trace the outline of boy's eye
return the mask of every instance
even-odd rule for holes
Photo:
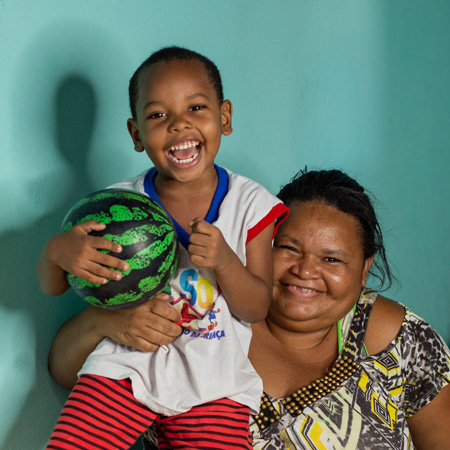
[[[149,119],[155,119],[162,118],[166,116],[166,114],[161,112],[155,112],[157,113],[153,113],[148,116]]]
[[[188,109],[191,111],[199,111],[205,108],[205,106],[203,105],[195,105]]]

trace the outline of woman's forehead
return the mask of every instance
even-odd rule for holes
[[[352,241],[361,245],[360,238],[360,231],[358,221],[352,216],[343,212],[332,206],[321,202],[313,201],[291,204],[290,207],[291,211],[285,222],[280,227],[277,236],[281,236],[288,237],[292,240],[304,241],[306,239],[312,239],[326,241],[334,240],[339,241],[345,240]]]

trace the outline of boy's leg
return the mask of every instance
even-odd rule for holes
[[[67,400],[46,449],[73,449],[92,450],[96,449],[107,450],[129,449],[138,438],[158,416],[136,400],[133,395],[130,380],[116,380],[90,375],[83,375],[79,379]]]
[[[241,449],[252,450],[249,428],[249,408],[228,399],[222,399],[217,401],[194,407],[188,412],[176,416],[159,418],[159,450],[180,449]]]

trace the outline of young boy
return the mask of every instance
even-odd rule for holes
[[[80,372],[80,377],[65,406],[47,448],[127,449],[152,422],[157,421],[162,433],[161,448],[250,448],[248,425],[250,411],[257,412],[262,388],[260,379],[246,357],[251,335],[250,323],[265,319],[271,297],[272,281],[271,242],[275,228],[287,214],[287,208],[258,184],[213,164],[223,136],[231,133],[232,103],[223,99],[221,78],[216,66],[202,55],[179,47],[169,47],[156,52],[139,67],[130,81],[129,93],[132,116],[127,124],[136,151],[147,153],[155,167],[138,176],[113,186],[144,192],[163,206],[174,220],[180,244],[179,267],[171,282],[172,303],[182,314],[183,334],[172,343],[150,354],[104,339],[90,356]],[[88,235],[91,231],[105,226],[88,221],[50,239],[41,256],[38,271],[42,289],[50,295],[59,295],[69,287],[64,275],[68,272],[92,282],[101,283],[120,278],[120,272],[108,267],[127,271],[127,263],[97,250],[121,251],[119,247],[104,239]]]

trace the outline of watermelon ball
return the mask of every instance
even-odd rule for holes
[[[62,227],[65,232],[76,224],[91,220],[106,224],[106,228],[101,231],[94,231],[89,234],[103,237],[122,246],[122,253],[109,253],[129,263],[129,270],[123,273],[122,279],[118,281],[111,280],[101,285],[88,282],[81,278],[68,274],[67,280],[77,294],[92,305],[110,309],[122,309],[137,306],[147,301],[164,290],[168,284],[176,268],[178,259],[178,243],[175,228],[169,216],[160,205],[146,196],[134,191],[119,189],[107,189],[92,193],[75,204],[63,221]]]

